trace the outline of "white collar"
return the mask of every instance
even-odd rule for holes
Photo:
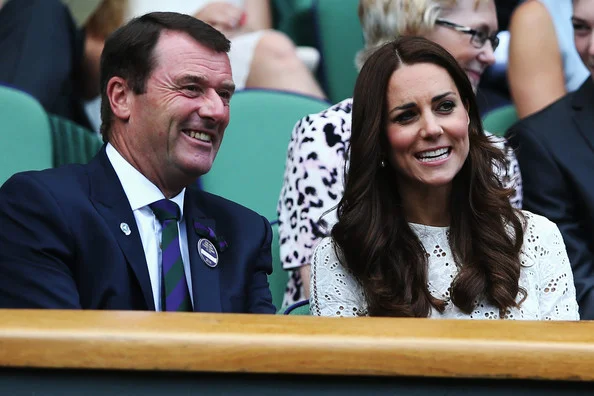
[[[132,210],[134,211],[150,204],[154,202],[165,198],[162,192],[140,172],[135,168],[109,143],[106,146],[106,154],[114,169],[122,186],[130,204]],[[180,208],[181,218],[183,218],[185,187],[179,194],[171,198]]]

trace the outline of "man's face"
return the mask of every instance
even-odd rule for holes
[[[230,64],[227,54],[214,51],[198,43],[185,33],[172,31],[163,31],[154,50],[155,66],[145,85],[145,93],[138,95],[130,93],[130,115],[126,130],[122,133],[121,140],[127,147],[127,151],[133,158],[132,164],[164,192],[168,191],[174,193],[210,170],[219,148],[230,117],[229,104],[234,88]]]
[[[573,13],[572,22],[574,30],[574,39],[577,51],[589,71],[594,74],[594,0],[574,0],[573,5]]]

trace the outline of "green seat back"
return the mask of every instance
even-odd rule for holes
[[[357,12],[359,0],[314,0],[314,19],[317,30],[318,47],[321,53],[321,72],[327,94],[330,100],[335,103],[352,96],[358,73],[354,62],[356,53],[365,45]]]
[[[211,170],[201,178],[203,189],[241,204],[261,214],[272,223],[273,233],[272,251],[273,261],[273,274],[268,278],[276,308],[280,310],[288,278],[287,272],[283,270],[280,258],[278,230],[276,208],[280,193],[287,154],[287,149],[292,130],[297,121],[308,114],[320,112],[328,107],[330,103],[310,97],[272,90],[244,90],[236,93],[231,102],[231,120],[226,132],[219,152]]]
[[[4,183],[9,177],[18,172],[29,170],[40,170],[52,167],[52,145],[49,122],[45,111],[36,99],[25,93],[8,87],[0,86],[0,131],[1,135],[0,176],[0,185]]]
[[[284,92],[268,90],[246,90],[235,93],[231,103],[231,121],[227,129],[219,152],[211,170],[201,178],[203,189],[241,204],[259,213],[271,221],[276,221],[276,208],[282,184],[288,145],[292,129],[298,120],[308,114],[320,112],[328,107],[330,103],[309,97]]]
[[[483,128],[487,131],[497,136],[504,136],[507,130],[519,119],[515,107],[512,105],[508,105],[496,109],[486,114],[483,118]]]
[[[305,300],[296,303],[289,307],[285,310],[284,314],[289,315],[311,315],[309,301]]]
[[[288,272],[283,270],[280,258],[280,249],[278,229],[278,223],[274,221],[271,225],[273,230],[272,251],[273,273],[268,278],[268,280],[272,296],[273,302],[278,311],[282,309],[282,304],[288,280]]]
[[[101,148],[103,144],[100,137],[95,133],[69,120],[56,115],[50,115],[49,117],[51,128],[53,145],[54,149],[53,154],[53,163],[54,167],[66,164],[77,163],[83,164],[89,162]]]
[[[287,34],[297,46],[316,46],[315,32],[311,28],[313,21],[313,0],[272,0],[272,7],[274,18],[274,25],[275,29]]]

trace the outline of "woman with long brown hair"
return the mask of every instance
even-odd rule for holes
[[[504,154],[492,145],[483,131],[472,87],[465,72],[448,52],[435,43],[420,37],[403,37],[380,48],[367,60],[358,77],[353,98],[353,118],[345,191],[337,209],[338,220],[331,233],[315,250],[312,265],[311,290],[311,310],[314,315],[337,316],[353,315],[490,319],[579,319],[572,274],[562,238],[556,226],[545,218],[513,208],[509,200],[512,190],[504,188],[495,173],[498,166],[505,166]]]

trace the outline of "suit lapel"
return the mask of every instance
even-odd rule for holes
[[[104,146],[100,152],[89,165],[89,178],[91,189],[90,199],[97,210],[105,220],[124,254],[138,281],[148,309],[155,310],[153,295],[145,256],[135,218],[128,200],[117,176],[107,156]],[[125,223],[131,232],[127,233]]]
[[[594,104],[594,83],[591,76],[589,76],[579,89],[575,93],[572,101],[573,119],[577,126],[580,133],[587,142],[591,150],[594,151],[594,112],[591,111]]]
[[[222,265],[221,251],[218,251],[219,255],[218,265],[212,268],[205,263],[198,253],[198,242],[202,237],[198,235],[194,227],[194,222],[198,222],[207,227],[209,227],[216,232],[216,224],[215,220],[206,216],[199,208],[198,192],[193,189],[193,187],[188,187],[186,190],[184,214],[186,218],[186,224],[190,262],[194,308],[195,311],[206,312],[222,312],[219,276],[220,276],[219,265]]]

